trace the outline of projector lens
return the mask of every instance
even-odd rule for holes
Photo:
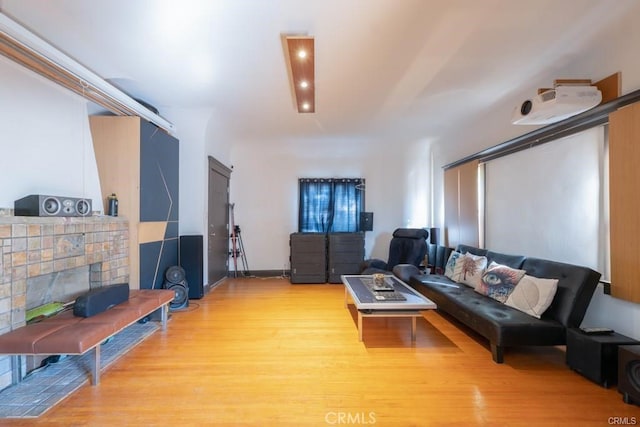
[[[520,111],[522,115],[526,115],[529,114],[532,108],[532,103],[530,100],[526,100],[526,101],[522,103]]]

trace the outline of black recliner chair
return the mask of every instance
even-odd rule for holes
[[[387,262],[379,259],[374,259],[366,260],[362,263],[361,274],[373,274],[378,273],[393,274],[395,266],[408,264],[413,266],[419,268],[427,253],[427,245],[426,241],[429,235],[428,229],[399,228],[393,232],[393,237],[390,242],[388,260]],[[402,276],[398,278],[404,280]]]

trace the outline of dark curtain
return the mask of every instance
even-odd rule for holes
[[[299,232],[354,232],[360,230],[360,213],[364,208],[364,179],[312,179],[307,178],[299,180]]]

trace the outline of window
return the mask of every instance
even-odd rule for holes
[[[304,178],[299,180],[299,232],[354,232],[360,230],[360,214],[364,209],[365,179],[348,179]]]

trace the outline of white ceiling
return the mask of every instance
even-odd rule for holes
[[[553,84],[548,76],[563,78],[601,78],[606,76],[586,76],[571,68],[573,60],[588,54],[590,41],[625,14],[638,13],[640,2],[633,0],[216,0],[0,0],[3,11],[100,75],[116,83],[131,94],[156,106],[161,111],[174,108],[210,109],[217,122],[224,123],[227,133],[237,138],[363,138],[442,139],[467,122],[475,122],[496,105],[509,105],[509,111],[526,89]],[[290,91],[281,38],[282,33],[303,33],[316,37],[316,114],[297,114]]]

